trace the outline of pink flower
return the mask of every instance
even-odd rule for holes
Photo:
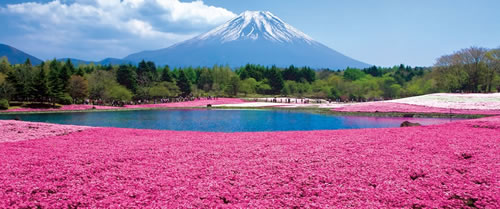
[[[154,108],[171,108],[194,107],[203,107],[209,104],[213,105],[228,104],[235,104],[244,103],[245,101],[241,99],[231,98],[219,98],[215,100],[210,100],[202,99],[193,101],[170,103],[149,104],[133,105],[127,105],[124,107],[120,107],[92,105],[66,105],[59,108],[42,109],[28,108],[20,108],[7,110],[2,112],[40,112],[63,111],[74,111],[89,110],[94,108],[98,110],[119,109],[140,109],[149,108],[147,109]]]
[[[500,117],[461,121],[438,125],[403,128],[369,129],[322,131],[217,133],[202,132],[145,130],[112,128],[90,128],[57,136],[43,134],[53,128],[68,129],[68,126],[56,126],[38,130],[39,138],[11,143],[0,143],[0,208],[40,207],[49,208],[85,207],[90,208],[217,208],[276,208],[280,207],[331,208],[410,208],[414,207],[431,208],[464,208],[468,207],[489,208],[500,208],[500,183],[498,174],[500,170]],[[33,123],[7,121],[0,124],[1,136],[17,136],[23,140],[27,135],[18,132]]]
[[[344,112],[382,112],[387,113],[387,112],[410,113],[424,113],[459,114],[489,115],[500,115],[500,110],[490,110],[468,109],[453,109],[434,107],[423,106],[407,104],[391,102],[368,102],[364,103],[360,103],[354,104],[332,109],[333,111]]]

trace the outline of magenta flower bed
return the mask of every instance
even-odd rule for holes
[[[42,123],[30,122],[26,122],[7,120],[0,120],[0,143],[5,142],[14,142],[27,140],[32,139],[36,139],[54,136],[63,135],[69,134],[73,132],[79,132],[92,127],[80,126],[66,125],[62,125]]]
[[[41,109],[33,108],[20,108],[12,109],[4,111],[5,112],[35,112],[54,111],[70,111],[87,110],[91,109],[94,107],[97,109],[103,110],[110,109],[118,109],[119,107],[107,106],[103,106],[83,105],[65,105],[60,108]]]
[[[46,109],[24,108],[20,108],[7,110],[1,112],[35,112],[56,111],[68,111],[89,110],[94,107],[99,110],[120,109],[129,109],[152,108],[164,108],[187,107],[200,107],[205,106],[209,104],[215,105],[224,104],[233,104],[244,103],[245,101],[241,99],[227,98],[220,98],[216,100],[208,100],[204,99],[192,101],[172,103],[151,104],[135,105],[127,105],[124,107],[102,106],[84,105],[66,105],[56,109]]]
[[[367,102],[365,103],[360,103],[332,109],[333,111],[344,112],[367,112],[371,113],[376,112],[387,112],[410,113],[437,113],[450,114],[450,109],[444,108],[431,107],[415,105],[399,103],[389,102]],[[465,114],[488,115],[500,115],[500,110],[485,110],[463,109],[451,109],[451,113],[454,114]]]
[[[65,135],[11,143],[0,143],[0,208],[40,207],[49,208],[89,207],[94,208],[186,208],[266,208],[289,207],[322,208],[464,208],[468,207],[489,208],[500,208],[499,198],[500,190],[500,117],[496,117],[423,127],[326,131],[238,133],[209,133],[142,130],[111,128],[94,128]]]
[[[165,108],[184,107],[201,107],[205,106],[209,104],[213,105],[226,104],[235,104],[244,103],[245,101],[241,99],[235,98],[219,98],[216,100],[208,100],[204,99],[192,101],[183,102],[171,103],[151,104],[139,105],[128,105],[124,108]]]

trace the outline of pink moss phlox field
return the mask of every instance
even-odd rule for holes
[[[185,132],[110,128],[94,128],[61,136],[10,143],[0,143],[0,208],[40,207],[45,208],[73,208],[78,207],[101,208],[261,208],[295,207],[318,208],[500,208],[500,117],[461,121],[441,125],[401,128],[289,132],[228,133]]]
[[[5,142],[14,142],[33,139],[44,138],[54,136],[69,134],[73,132],[79,132],[87,129],[92,127],[81,126],[52,124],[31,122],[25,122],[10,120],[0,120],[0,143]]]
[[[400,103],[390,102],[368,102],[364,103],[360,103],[332,109],[333,111],[344,112],[368,112],[372,113],[377,112],[388,112],[411,113],[436,113],[449,114],[451,109],[451,114],[462,114],[485,115],[500,115],[500,110],[486,110],[464,109],[453,109],[423,106]]]
[[[127,105],[124,107],[120,107],[92,105],[65,105],[60,108],[43,109],[29,108],[19,108],[7,110],[2,112],[34,112],[67,111],[74,111],[89,110],[94,108],[98,110],[123,109],[130,109],[153,108],[168,108],[191,107],[200,107],[205,106],[209,104],[215,105],[224,104],[233,104],[244,103],[245,101],[241,99],[229,98],[219,98],[216,100],[208,100],[204,99],[192,101],[172,103],[149,104],[135,105]]]
[[[235,104],[244,103],[245,101],[241,99],[235,98],[219,98],[215,100],[210,100],[204,99],[192,101],[183,102],[171,103],[149,104],[141,105],[128,105],[124,108],[168,108],[187,107],[201,107],[205,106],[209,104],[213,105],[228,104]]]
[[[32,108],[22,108],[10,109],[4,112],[35,112],[54,111],[71,111],[88,110],[93,108],[101,110],[113,109],[117,109],[120,107],[106,106],[102,106],[84,105],[80,105],[74,104],[76,105],[65,105],[59,108],[50,108],[46,109]]]

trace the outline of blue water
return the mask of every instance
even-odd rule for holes
[[[59,113],[25,114],[0,115],[0,119],[13,119],[18,118],[24,121],[43,122],[62,124],[83,125],[90,126],[147,129],[204,131],[213,132],[281,131],[304,130],[325,130],[348,129],[371,128],[399,127],[402,122],[407,120],[412,122],[416,122],[426,125],[450,122],[450,119],[421,118],[400,118],[378,117],[338,116],[288,110],[223,110],[191,109],[177,110],[148,110],[104,112]]]

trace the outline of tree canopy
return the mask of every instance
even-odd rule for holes
[[[251,64],[232,69],[227,66],[171,68],[167,66],[157,66],[152,62],[143,60],[137,65],[75,65],[69,60],[61,62],[54,59],[35,66],[32,65],[29,59],[23,64],[11,65],[5,57],[0,59],[0,99],[53,103],[67,101],[81,102],[86,99],[105,100],[147,100],[152,99],[193,96],[285,96],[323,98],[343,101],[350,100],[364,101],[405,97],[437,92],[500,92],[500,49],[488,49],[477,47],[470,47],[439,58],[433,67],[412,67],[401,64],[390,67],[378,67],[374,66],[364,69],[349,68],[343,71],[326,69],[312,69],[306,66],[290,66],[282,68],[275,66],[266,66]]]

